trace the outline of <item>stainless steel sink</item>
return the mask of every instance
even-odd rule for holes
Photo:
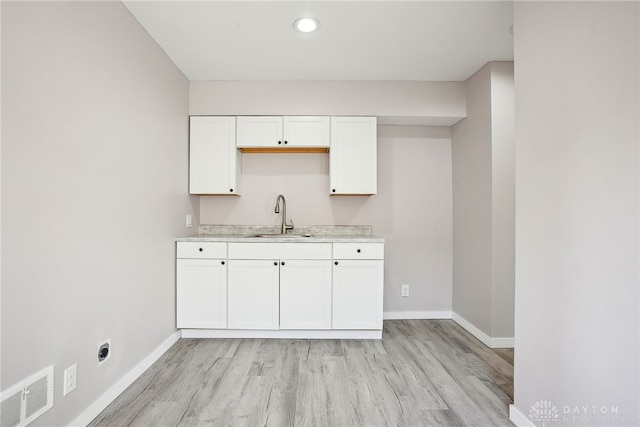
[[[245,236],[247,238],[310,238],[314,236],[310,234],[288,234],[274,233],[272,234],[256,234]]]

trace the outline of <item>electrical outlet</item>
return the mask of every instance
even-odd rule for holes
[[[192,227],[192,215],[190,214],[186,214],[186,227],[188,228]]]
[[[401,296],[404,297],[408,297],[409,295],[409,285],[402,285],[401,288]]]
[[[65,369],[64,373],[63,396],[65,396],[76,388],[77,382],[77,364],[73,364],[70,368]]]

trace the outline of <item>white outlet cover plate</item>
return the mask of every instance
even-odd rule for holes
[[[68,368],[64,370],[64,375],[63,392],[63,396],[65,396],[76,388],[77,384],[77,363]]]

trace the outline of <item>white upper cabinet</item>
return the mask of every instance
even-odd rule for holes
[[[239,195],[241,179],[241,155],[236,148],[236,117],[191,116],[190,121],[190,151],[189,190],[190,194],[198,194],[205,195],[214,194]]]
[[[330,117],[326,116],[284,116],[284,141],[288,146],[301,147],[316,147],[329,148],[330,144]]]
[[[237,121],[237,140],[236,144],[238,148],[284,148],[288,147],[301,148],[328,148],[330,143],[329,116],[238,116]]]
[[[371,195],[377,193],[377,124],[376,117],[331,117],[330,181],[330,195]]]
[[[279,116],[239,116],[237,119],[237,139],[236,144],[238,148],[275,147],[283,145],[283,117]]]
[[[190,194],[209,195],[241,195],[241,152],[329,152],[329,195],[372,195],[377,193],[377,117],[279,116],[192,116],[190,120]]]

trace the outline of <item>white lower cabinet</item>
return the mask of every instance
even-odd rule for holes
[[[333,269],[333,329],[382,329],[382,300],[383,260],[339,260]]]
[[[270,330],[279,329],[279,266],[277,261],[269,260],[229,260],[228,264],[228,329],[263,329]]]
[[[178,328],[191,328],[222,329],[227,328],[227,271],[226,260],[221,258],[226,258],[226,243],[212,244],[178,243],[178,258],[176,262],[176,322]]]
[[[383,307],[384,243],[335,242],[299,243],[179,242],[177,250],[177,327],[187,329],[227,329],[217,336],[239,337],[354,338],[381,338]]]
[[[356,244],[352,243],[335,243],[333,251],[335,256],[343,259],[335,259],[333,267],[333,310],[332,323],[333,329],[382,329],[383,319],[383,283],[384,277],[383,244],[377,243]]]
[[[331,306],[332,302],[331,291],[331,278],[332,272],[330,260],[287,260],[280,263],[280,329],[331,329]]]
[[[229,243],[228,316],[230,329],[331,329],[331,243],[266,243]]]

